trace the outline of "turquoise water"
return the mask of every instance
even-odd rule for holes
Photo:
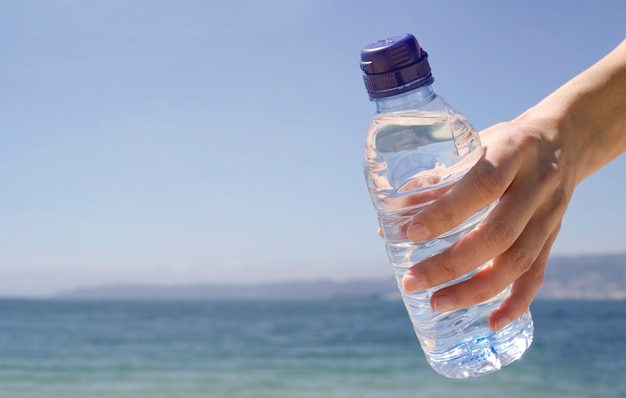
[[[147,397],[226,397],[230,398],[371,397],[609,397],[626,398],[626,302],[536,302],[532,309],[535,322],[535,342],[521,360],[491,375],[471,380],[450,380],[438,375],[428,367],[414,335],[403,305],[400,301],[350,300],[295,302],[274,301],[173,302],[81,302],[0,300],[0,398]]]

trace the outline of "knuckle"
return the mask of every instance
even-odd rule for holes
[[[543,285],[543,284],[545,280],[545,273],[543,270],[539,272],[535,272],[531,274],[531,280],[533,281],[535,285],[539,287],[539,286]]]
[[[513,307],[513,319],[517,318],[523,314],[531,305],[534,297],[534,295],[527,292],[522,293],[524,294],[520,294],[510,297],[510,300],[514,300],[515,303]]]
[[[516,237],[516,229],[510,221],[502,218],[499,218],[492,221],[489,226],[489,233],[485,237],[486,243],[495,250],[502,251],[510,246],[514,241]]]
[[[457,206],[451,203],[442,201],[438,203],[437,214],[437,219],[438,229],[448,229],[452,226],[456,225],[458,216],[458,211]]]
[[[532,284],[537,287],[537,289],[542,285],[545,279],[545,268],[543,267],[534,267],[525,273],[526,276],[530,282]]]
[[[516,137],[516,143],[519,148],[524,151],[533,148],[537,148],[541,146],[541,139],[538,135],[534,134],[521,134]]]
[[[522,248],[517,248],[510,250],[507,254],[507,262],[509,267],[513,272],[518,277],[528,272],[533,264],[534,258],[530,254],[529,250]]]
[[[496,295],[498,291],[494,291],[491,289],[486,289],[476,288],[472,290],[472,305],[481,303],[486,301],[490,299]]]
[[[509,299],[514,301],[520,310],[520,313],[527,309],[532,303],[537,292],[543,284],[545,277],[545,268],[536,262],[535,262],[531,268],[513,285],[513,293]]]
[[[456,265],[453,261],[447,260],[449,261],[442,261],[438,262],[437,266],[434,270],[437,274],[436,279],[443,280],[442,283],[456,279],[461,275]]]
[[[516,149],[519,154],[529,153],[540,154],[545,146],[545,140],[542,135],[535,132],[531,132],[525,131],[518,134],[511,138],[511,146]]]
[[[553,186],[557,185],[561,181],[562,175],[561,169],[559,167],[555,162],[551,161],[546,161],[544,165],[539,169],[539,180],[541,184]]]
[[[474,185],[477,192],[487,197],[492,198],[498,197],[504,189],[504,177],[497,167],[490,163],[486,162],[480,162],[475,165],[473,174],[474,178]]]

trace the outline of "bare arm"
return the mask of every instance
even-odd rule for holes
[[[403,286],[406,291],[423,290],[454,279],[491,260],[491,265],[468,280],[441,290],[432,295],[431,305],[439,312],[473,305],[495,296],[513,282],[512,295],[490,316],[490,328],[499,330],[521,315],[530,305],[542,283],[549,252],[560,229],[563,216],[577,184],[614,159],[626,150],[626,40],[605,57],[514,120],[493,126],[481,133],[486,150],[484,158],[452,189],[413,219],[408,233],[410,240],[421,241],[435,237],[459,224],[468,217],[499,198],[499,203],[480,227],[443,252],[412,267],[404,276]]]

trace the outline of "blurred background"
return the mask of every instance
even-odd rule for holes
[[[434,89],[480,129],[513,118],[606,54],[625,38],[626,3],[619,1],[393,1],[342,1],[234,0],[230,1],[96,0],[3,0],[0,11],[0,296],[45,296],[76,287],[120,283],[176,284],[199,283],[240,283],[319,279],[345,280],[390,276],[383,244],[376,235],[377,223],[362,176],[364,136],[374,109],[363,86],[358,56],[363,45],[401,31],[413,33],[428,53],[435,78]],[[579,186],[552,253],[558,256],[622,252],[625,220],[623,174],[626,161],[623,157]]]

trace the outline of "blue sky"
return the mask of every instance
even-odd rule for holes
[[[362,174],[364,136],[375,107],[365,93],[358,64],[361,47],[393,33],[412,32],[429,53],[435,79],[434,89],[480,129],[516,116],[607,53],[625,38],[626,1],[339,1],[237,0],[231,1],[89,0],[4,0],[0,6],[0,295],[45,295],[70,287],[125,282],[162,283],[247,282],[320,278],[345,279],[390,276],[390,271]],[[552,254],[622,252],[626,221],[623,175],[626,162],[623,156],[578,187]]]

